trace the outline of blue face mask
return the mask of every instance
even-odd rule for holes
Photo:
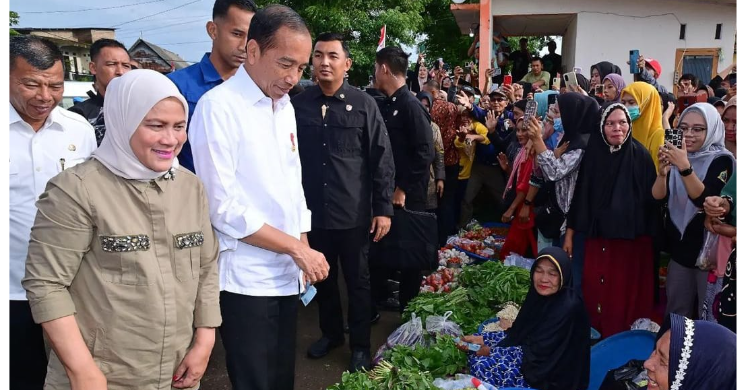
[[[632,121],[633,121],[637,120],[640,116],[640,108],[637,106],[629,106],[628,108],[628,112]]]
[[[553,122],[553,127],[555,132],[561,133],[564,132],[563,125],[561,119],[562,118],[555,118]]]

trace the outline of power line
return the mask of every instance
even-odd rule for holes
[[[197,29],[194,27],[186,27],[188,28],[176,29],[171,29],[167,31],[148,32],[143,34],[137,33],[129,33],[122,35],[117,35],[118,40],[119,39],[134,38],[147,36],[151,37],[160,35],[191,31],[195,31]]]
[[[114,6],[97,8],[93,8],[77,10],[66,10],[44,11],[17,11],[18,13],[29,14],[39,14],[62,13],[72,13],[92,11],[96,11],[114,9],[124,8],[129,7],[166,1],[167,0],[152,0],[148,1],[139,3],[127,4],[118,6]]]
[[[197,20],[208,20],[206,15],[201,16],[195,15],[194,16],[174,18],[167,18],[163,19],[157,18],[151,20],[140,22],[143,23],[150,23],[140,26],[130,26],[116,29],[120,32],[134,30],[140,30],[145,27],[150,28],[151,25],[156,25],[157,23],[174,22],[178,25],[184,22],[189,22]],[[163,24],[156,28],[167,27],[172,25],[163,25]]]
[[[175,7],[156,13],[152,14],[132,20],[125,22],[112,26],[112,28],[114,28],[131,23],[148,18],[178,9],[196,3],[200,2],[202,0],[194,0],[194,1]]]
[[[129,34],[135,34],[139,35],[144,32],[149,31],[157,30],[171,27],[195,23],[199,22],[203,22],[205,18],[201,17],[198,19],[186,22],[177,23],[166,25],[141,29],[136,28],[124,30],[118,30],[118,32],[122,33],[126,36]]]

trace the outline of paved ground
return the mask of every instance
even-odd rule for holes
[[[314,302],[307,307],[300,305],[298,321],[295,386],[295,390],[321,390],[340,381],[342,372],[348,369],[350,354],[347,346],[343,346],[336,349],[327,356],[318,360],[313,360],[306,357],[306,348],[321,336],[318,324],[318,315],[317,304]],[[201,390],[231,390],[231,385],[226,373],[224,349],[220,339],[219,332],[217,332],[217,339],[207,371],[201,383]],[[371,328],[372,354],[385,342],[388,335],[401,324],[400,316],[396,313],[381,311],[381,320]],[[346,297],[342,295],[342,301]]]

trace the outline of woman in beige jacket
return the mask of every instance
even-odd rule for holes
[[[210,222],[204,189],[198,178],[176,163],[176,157],[186,139],[187,104],[174,85],[164,76],[151,70],[135,70],[111,81],[105,98],[104,110],[107,132],[101,146],[90,160],[67,170],[52,179],[38,201],[38,212],[32,232],[23,285],[27,292],[35,321],[41,324],[52,346],[45,389],[83,389],[90,390],[196,388],[206,368],[214,342],[214,328],[221,324],[217,266],[218,246]]]

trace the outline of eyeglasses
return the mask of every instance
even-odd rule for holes
[[[677,128],[685,134],[689,132],[689,131],[695,134],[703,132],[707,130],[707,128],[702,126],[696,126],[690,127],[683,125],[682,125]]]

